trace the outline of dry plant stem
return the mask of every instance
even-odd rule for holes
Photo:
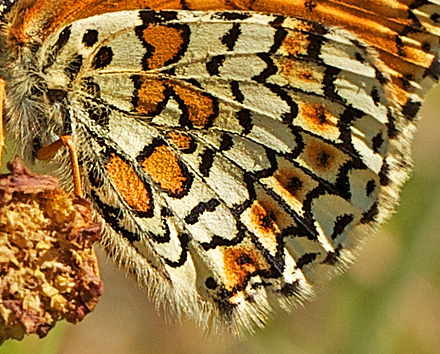
[[[5,81],[2,79],[0,79],[0,168],[1,170],[3,152],[5,144],[4,133],[4,122],[3,111],[4,107],[5,89]]]
[[[60,139],[48,145],[43,146],[37,153],[37,158],[41,160],[46,160],[52,158],[61,147],[67,147],[70,157],[72,168],[74,183],[74,192],[77,196],[82,198],[83,196],[81,179],[77,153],[75,145],[71,136],[66,135],[61,137]]]

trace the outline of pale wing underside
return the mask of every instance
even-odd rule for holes
[[[127,11],[106,14],[76,21],[46,38],[36,58],[46,85],[44,95],[70,123],[78,144],[86,191],[105,227],[103,243],[112,255],[146,286],[151,296],[178,316],[183,312],[201,323],[211,322],[214,328],[227,327],[237,333],[264,325],[272,308],[287,308],[312,296],[316,287],[352,261],[364,238],[389,216],[409,167],[409,145],[414,129],[413,120],[426,90],[438,77],[433,63],[438,46],[437,33],[430,34],[432,20],[422,16],[427,27],[415,34],[408,30],[408,46],[425,50],[417,58],[391,53],[365,38],[335,27],[297,18],[244,12]],[[403,60],[426,73],[407,77],[407,83],[399,83],[394,64]]]

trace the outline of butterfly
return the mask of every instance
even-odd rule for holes
[[[103,224],[102,245],[113,259],[147,289],[148,296],[177,319],[183,314],[214,330],[226,328],[238,336],[264,326],[274,308],[289,309],[313,297],[322,284],[352,263],[364,239],[375,232],[390,216],[411,167],[410,147],[418,112],[427,90],[437,82],[440,68],[438,59],[440,8],[436,1],[395,1],[393,6],[381,1],[222,1],[212,2],[57,0],[1,1],[0,6],[2,24],[0,73],[4,83],[6,133],[18,140],[18,152],[29,160],[35,160],[39,151],[68,135],[74,142],[82,191],[93,206],[96,220]],[[68,189],[73,187],[68,153],[60,151],[48,162],[40,163],[53,170]]]

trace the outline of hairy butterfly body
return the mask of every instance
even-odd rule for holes
[[[320,284],[351,263],[364,238],[389,216],[410,167],[410,144],[418,111],[426,91],[438,80],[439,8],[437,1],[400,1],[390,5],[388,1],[310,1],[232,2],[76,1],[22,1],[2,3],[3,19],[1,74],[6,82],[6,120],[8,133],[18,139],[20,153],[31,160],[39,149],[65,135],[72,135],[77,147],[85,193],[94,207],[96,218],[104,224],[102,243],[111,256],[145,286],[150,296],[174,316],[184,313],[202,324],[209,323],[215,328],[227,327],[238,335],[264,325],[273,307],[286,309],[311,297]],[[67,186],[71,181],[66,156],[60,153],[51,162]]]

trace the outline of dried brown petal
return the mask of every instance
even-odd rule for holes
[[[102,292],[102,285],[96,256],[92,246],[99,237],[100,225],[92,222],[89,204],[86,200],[65,193],[60,187],[58,180],[54,177],[32,174],[17,157],[13,162],[9,163],[10,174],[0,176],[0,343],[9,338],[22,339],[24,335],[35,333],[41,337],[45,336],[58,320],[64,319],[74,323],[82,320],[86,314],[93,310]]]

